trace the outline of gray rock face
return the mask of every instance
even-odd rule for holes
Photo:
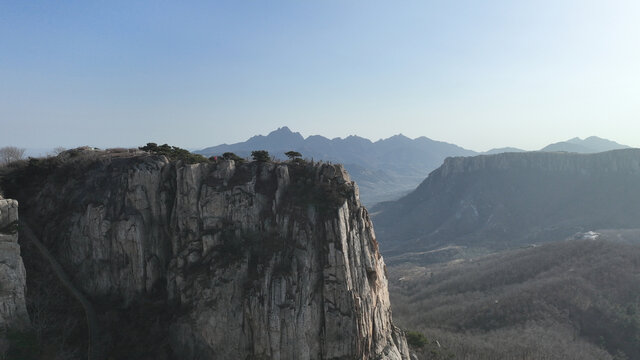
[[[150,299],[160,298],[179,309],[170,324],[170,338],[172,351],[185,359],[409,359],[409,353],[404,336],[392,323],[385,269],[367,211],[359,202],[357,188],[340,165],[278,164],[252,163],[236,165],[232,160],[209,164],[183,165],[169,162],[165,157],[144,155],[121,159],[99,158],[74,178],[61,183],[50,182],[36,193],[29,195],[29,217],[42,219],[42,239],[74,278],[76,285],[92,298],[122,307]]]
[[[26,278],[24,266],[20,254],[20,247],[17,241],[18,202],[15,200],[8,200],[0,197],[0,330],[11,329],[25,329],[29,324],[29,319],[26,308],[25,297]]]

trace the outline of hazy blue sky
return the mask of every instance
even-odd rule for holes
[[[374,140],[400,133],[412,137],[425,136],[481,151],[494,147],[515,146],[533,150],[570,137],[596,135],[640,148],[640,2],[636,0],[516,1],[305,1],[47,1],[1,0],[0,9],[0,146],[10,144],[26,147],[77,146],[87,144],[100,147],[140,145],[150,141],[194,148],[241,141],[284,125],[307,136],[317,134],[333,137],[357,134]]]

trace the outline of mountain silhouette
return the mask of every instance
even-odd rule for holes
[[[424,137],[412,139],[400,134],[373,142],[368,139],[353,135],[343,138],[330,139],[319,135],[315,135],[304,138],[300,133],[291,131],[286,125],[266,135],[256,135],[246,141],[233,144],[224,144],[203,149],[196,152],[206,156],[220,155],[226,152],[233,152],[242,157],[249,157],[252,150],[266,150],[273,156],[279,159],[286,159],[285,152],[291,150],[301,152],[304,158],[338,163],[342,163],[359,186],[362,201],[367,205],[386,200],[396,199],[414,189],[430,172],[438,167],[448,156],[468,156],[476,153],[453,144],[437,141]]]

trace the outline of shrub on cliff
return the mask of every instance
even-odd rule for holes
[[[302,157],[302,155],[300,152],[294,151],[289,151],[284,153],[289,158],[289,160],[293,160],[292,161],[298,158]]]
[[[259,162],[268,162],[270,161],[270,157],[268,151],[264,150],[256,150],[251,153],[253,160]]]
[[[175,146],[170,146],[167,144],[159,145],[159,146],[155,143],[147,143],[147,145],[139,148],[140,150],[147,151],[151,153],[161,155],[165,155],[168,159],[176,161],[180,160],[188,164],[193,164],[197,163],[208,162],[209,160],[205,157],[201,155],[192,153],[185,149],[180,148]]]
[[[221,156],[226,160],[233,160],[233,161],[241,163],[244,162],[244,159],[232,152],[226,152]]]
[[[286,197],[291,203],[309,205],[315,206],[322,214],[336,209],[342,205],[352,192],[353,188],[345,183],[332,182],[331,180],[323,180],[319,178],[315,168],[311,165],[305,164],[303,160],[299,159],[288,166],[290,178],[290,184],[287,189]]]

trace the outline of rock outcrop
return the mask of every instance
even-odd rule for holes
[[[21,256],[18,241],[18,201],[5,199],[0,196],[0,353],[6,351],[9,344],[6,337],[8,331],[23,331],[29,328],[29,318],[27,312],[25,296],[26,284],[25,270]]]
[[[385,269],[367,211],[359,202],[357,188],[341,166],[298,162],[237,164],[232,161],[189,165],[169,161],[163,156],[143,154],[108,154],[79,152],[29,164],[15,171],[7,187],[21,202],[21,215],[28,218],[38,236],[72,277],[75,285],[106,312],[111,308],[126,308],[152,301],[162,303],[172,310],[166,326],[173,356],[183,359],[409,359],[405,336],[392,324]]]

